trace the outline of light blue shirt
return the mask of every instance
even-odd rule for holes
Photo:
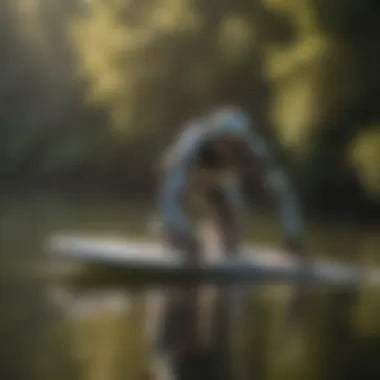
[[[191,169],[193,168],[200,146],[211,136],[216,139],[219,134],[232,134],[247,142],[247,147],[253,159],[259,160],[263,167],[266,183],[275,194],[282,220],[283,229],[288,238],[299,238],[302,232],[302,218],[298,198],[289,178],[273,161],[264,139],[256,133],[249,131],[246,118],[240,114],[231,115],[221,113],[215,117],[210,127],[205,123],[200,122],[188,125],[184,131],[178,138],[167,157],[168,161],[162,182],[159,197],[160,206],[164,225],[171,234],[190,234],[189,222],[181,203],[182,194],[188,183]],[[226,194],[230,199],[232,207],[237,207],[239,197],[236,187],[225,185]]]

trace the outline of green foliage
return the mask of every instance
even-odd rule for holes
[[[359,133],[352,142],[349,151],[349,158],[356,169],[359,178],[363,186],[368,192],[370,196],[376,199],[380,194],[380,172],[379,168],[380,156],[380,132],[378,128],[376,129],[367,131],[365,130]]]
[[[1,4],[4,17],[2,27],[9,51],[3,51],[0,67],[0,148],[0,178],[11,179],[23,178],[48,180],[93,182],[132,186],[139,183],[140,190],[150,188],[154,178],[147,179],[147,174],[160,151],[183,122],[192,116],[196,116],[221,102],[237,102],[250,110],[257,125],[273,141],[294,172],[305,198],[312,200],[321,192],[334,198],[340,191],[338,182],[348,181],[350,169],[361,184],[362,193],[354,195],[378,203],[379,194],[361,173],[348,154],[356,135],[368,125],[376,124],[379,116],[376,101],[380,86],[380,76],[377,69],[380,58],[380,52],[375,41],[379,32],[373,19],[375,5],[367,0],[360,6],[355,2],[312,0],[282,2],[278,0],[242,0],[225,3],[194,0],[120,1],[95,0],[86,2],[56,0],[52,2],[40,0],[37,7],[27,0],[22,0],[18,9],[11,8],[6,1]],[[360,159],[373,162],[375,154]]]

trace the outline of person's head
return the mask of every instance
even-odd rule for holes
[[[250,121],[248,116],[241,108],[230,106],[217,108],[210,116],[210,137],[224,150],[233,147],[238,147],[245,144],[248,138],[250,125]]]
[[[250,121],[248,115],[240,108],[232,106],[223,106],[225,107],[220,107],[211,113],[210,118],[211,129],[216,135],[220,136],[224,136],[227,138],[243,138],[249,134]]]

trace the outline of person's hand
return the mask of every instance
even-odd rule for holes
[[[236,258],[240,250],[241,243],[237,235],[233,234],[226,234],[224,242],[224,246],[225,254],[227,258]]]
[[[301,241],[297,239],[287,239],[285,242],[284,248],[286,253],[291,261],[298,265],[302,266],[303,268],[301,269],[308,269],[311,264],[311,258],[307,251],[305,246],[302,241]]]
[[[196,238],[196,237],[191,234],[175,234],[177,235],[172,235],[170,240],[172,245],[176,248],[186,261],[191,266],[199,267],[201,258],[201,253],[200,244]]]
[[[300,271],[302,271],[302,277],[308,277],[308,271],[311,267],[312,263],[310,255],[307,252],[304,244],[300,240],[292,239],[287,239],[285,243],[285,250],[289,258],[293,263],[299,267]],[[297,285],[297,293],[302,293],[302,289],[304,289],[304,284],[301,283]]]
[[[186,260],[187,260],[188,264],[192,266],[192,267],[199,268],[199,267],[201,263],[201,249],[199,241],[194,237],[194,236],[190,235],[186,237],[185,236],[183,243],[183,248]]]
[[[288,253],[293,255],[297,257],[302,257],[305,249],[304,250],[304,245],[300,240],[296,239],[292,239],[288,238],[290,239],[286,239],[285,244],[285,248]]]

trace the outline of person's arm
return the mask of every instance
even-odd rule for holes
[[[303,220],[300,202],[297,194],[288,176],[277,164],[270,153],[263,139],[255,135],[250,141],[250,153],[254,156],[255,160],[259,165],[263,180],[273,195],[281,216],[283,228],[285,235],[285,244],[287,249],[301,258],[305,253],[303,243]]]
[[[214,200],[217,211],[217,218],[222,234],[223,243],[227,255],[235,255],[241,247],[243,231],[243,201],[240,189],[239,183],[234,177],[230,176],[225,179],[220,189],[215,194]]]
[[[300,202],[297,194],[287,174],[280,167],[268,167],[267,178],[267,184],[273,194],[281,215],[283,228],[285,235],[286,248],[299,256],[303,256],[305,254],[304,249],[304,241],[303,220]]]
[[[170,153],[170,160],[167,161],[161,180],[161,186],[159,196],[160,211],[162,216],[163,224],[164,229],[174,246],[187,252],[184,253],[196,255],[198,249],[196,240],[191,231],[188,218],[183,208],[182,198],[190,175],[192,160],[196,152],[199,141],[199,136],[192,131],[188,131],[177,143],[174,148]]]
[[[185,254],[188,259],[198,261],[199,251],[198,243],[190,228],[189,221],[187,216],[183,208],[182,199],[188,178],[188,169],[183,165],[179,165],[169,169],[164,175],[162,181],[163,181],[159,197],[164,230],[170,243]]]
[[[169,169],[164,175],[162,179],[163,183],[161,188],[160,197],[161,212],[163,217],[163,222],[166,230],[171,234],[177,236],[181,236],[189,234],[189,223],[182,207],[182,201],[181,203],[182,196],[187,180],[187,170],[181,165]]]
[[[260,139],[251,140],[251,152],[260,163],[263,178],[271,191],[278,206],[282,219],[283,228],[285,235],[285,249],[288,254],[300,264],[302,269],[309,270],[312,263],[311,258],[305,247],[303,226],[304,228],[304,223],[301,211],[301,207],[299,199],[290,179],[286,174],[275,162],[266,146],[264,141]],[[292,295],[289,301],[288,321],[290,330],[299,323],[299,319],[302,318],[306,309],[308,297],[307,288],[301,285],[294,287]]]

